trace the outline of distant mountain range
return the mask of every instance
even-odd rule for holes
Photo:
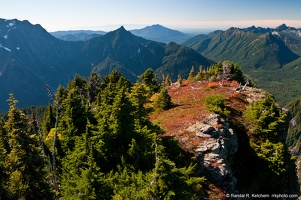
[[[194,36],[191,34],[184,33],[176,30],[170,29],[158,24],[155,25],[149,26],[148,26],[144,28],[140,29],[131,30],[129,31],[135,35],[151,40],[165,43],[172,42],[180,43],[185,41],[190,38]]]
[[[259,86],[274,94],[278,102],[284,105],[297,96],[301,96],[301,92],[299,89],[301,85],[300,79],[301,73],[300,69],[301,67],[301,29],[286,26],[284,23],[274,29],[257,27],[253,26],[248,28],[231,28],[225,31],[216,31],[207,35],[201,34],[187,40],[182,44],[194,49],[206,57],[215,61],[230,60],[239,64],[243,69],[254,81]]]
[[[137,36],[143,37],[143,38],[154,41],[167,43],[172,42],[181,43],[194,36],[194,35],[186,33],[181,32],[176,30],[170,29],[161,25],[157,24],[156,25],[148,26],[142,29],[128,30],[132,33]],[[50,32],[52,35],[60,39],[67,41],[83,41],[104,35],[107,33],[103,31],[80,30],[74,30],[76,31],[62,31]]]
[[[193,49],[173,43],[166,44],[144,39],[134,35],[122,27],[105,35],[83,41],[64,41],[56,38],[39,25],[32,25],[29,21],[10,20],[0,19],[0,97],[0,111],[6,110],[8,107],[5,101],[8,97],[8,93],[14,93],[19,102],[19,106],[39,105],[46,104],[49,100],[44,85],[48,84],[55,90],[60,84],[64,85],[76,74],[87,76],[93,71],[99,72],[102,76],[114,70],[117,70],[126,75],[128,79],[135,82],[138,76],[142,74],[147,68],[152,68],[158,74],[169,74],[174,81],[180,73],[183,77],[187,76],[192,66],[209,66],[215,62],[204,57]]]
[[[153,41],[145,38],[152,37],[157,40],[161,39],[182,41],[189,36],[180,32],[158,25],[149,26],[139,30],[127,31],[123,27],[107,33],[103,32],[80,31],[66,32],[57,32],[55,37],[49,33],[40,25],[32,25],[29,21],[10,20],[0,19],[0,111],[7,109],[6,99],[12,91],[20,102],[20,106],[47,104],[49,99],[43,85],[48,84],[55,90],[59,84],[65,85],[76,74],[87,76],[93,71],[99,72],[102,76],[116,69],[124,74],[133,82],[148,68],[152,68],[159,76],[169,74],[174,81],[179,74],[186,78],[192,66],[197,68],[201,65],[207,67],[216,62],[228,60],[238,63],[257,85],[272,93],[278,102],[284,105],[293,99],[301,95],[300,89],[301,85],[301,29],[289,27],[284,24],[274,29],[257,27],[239,28],[231,28],[225,31],[217,30],[206,35],[202,34],[189,38],[180,45],[174,42],[165,43]],[[56,37],[67,37],[66,34],[73,37],[77,35],[77,39],[68,39],[76,41],[65,41]]]
[[[106,34],[106,32],[102,31],[82,30],[71,30],[69,31],[60,31],[50,32],[50,34],[51,34],[57,38],[62,40],[69,41],[83,41],[97,37],[101,36]]]
[[[277,29],[267,29],[251,27],[251,28],[242,29],[238,28],[231,28],[225,31],[217,31],[207,35],[199,35],[194,37],[183,43],[185,45],[193,48],[204,55],[216,61],[228,59],[237,62],[243,66],[244,70],[248,71],[255,68],[268,69],[275,69],[280,68],[284,65],[300,57],[297,53],[301,53],[297,49],[294,53],[287,45],[293,46],[291,42],[286,40],[285,41],[279,36],[287,37],[287,33],[281,33],[288,29],[278,32]],[[301,36],[297,41],[301,42]],[[300,34],[301,32],[295,32],[295,34]]]

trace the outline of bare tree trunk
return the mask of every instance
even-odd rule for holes
[[[56,116],[55,129],[53,142],[52,157],[52,166],[53,178],[52,176],[54,190],[57,192],[59,191],[59,188],[57,182],[56,165],[56,156],[55,151],[56,153],[57,134],[57,130],[59,115],[59,109],[60,105],[59,104],[59,100],[56,100],[56,98],[50,87],[47,85],[45,86],[51,99],[53,99],[55,101],[56,107]]]

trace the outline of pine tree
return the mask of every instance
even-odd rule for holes
[[[183,83],[183,80],[180,74],[178,76],[178,80],[177,81],[179,85],[179,87],[181,87]]]
[[[5,183],[6,183],[8,179],[8,175],[6,171],[5,161],[7,156],[7,146],[5,129],[3,128],[3,124],[1,120],[0,125],[0,199],[9,199],[8,194]]]
[[[104,102],[109,105],[110,105],[113,103],[114,99],[118,92],[121,88],[125,89],[126,92],[130,92],[129,91],[132,85],[125,77],[125,76],[120,73],[116,71],[114,71],[104,77],[101,84],[101,93],[98,95],[97,102],[98,105],[105,103]]]
[[[90,130],[91,129],[87,128],[87,132],[81,136],[77,136],[74,150],[69,152],[67,156],[63,160],[63,169],[61,177],[61,194],[63,199],[84,199],[82,200],[102,199],[101,197],[102,193],[101,180],[99,168],[97,166],[93,156],[93,147],[90,140]]]
[[[86,87],[88,92],[88,100],[90,107],[93,101],[94,102],[95,102],[97,97],[101,90],[101,86],[100,77],[96,72],[92,72],[88,79]]]
[[[170,108],[172,106],[171,97],[168,93],[167,89],[164,87],[162,87],[159,94],[158,98],[156,102],[156,105],[159,109],[166,110]]]
[[[166,77],[164,85],[166,86],[170,86],[172,83],[171,78],[170,80],[170,76],[169,73]]]
[[[69,88],[67,91],[67,95],[65,99],[62,101],[61,105],[64,112],[60,117],[60,120],[58,126],[58,132],[62,135],[62,139],[61,141],[64,147],[64,151],[70,150],[74,147],[74,143],[73,136],[78,136],[84,133],[85,131],[86,126],[87,122],[87,117],[86,108],[78,88]]]
[[[104,101],[100,107],[101,112],[98,113],[98,129],[97,133],[96,138],[97,143],[102,142],[101,146],[98,149],[101,153],[105,155],[102,159],[104,159],[105,165],[100,165],[104,168],[112,169],[117,166],[121,161],[121,156],[126,154],[128,148],[130,143],[133,136],[134,124],[133,108],[131,103],[128,97],[126,96],[124,88],[121,88],[113,100],[113,102],[109,101]],[[103,98],[105,99],[105,94],[103,94]]]
[[[163,152],[161,152],[162,150],[158,150],[158,155],[156,159],[156,164],[152,171],[147,175],[151,178],[150,183],[151,190],[150,190],[148,199],[199,199],[198,196],[205,193],[202,187],[203,182],[204,184],[205,178],[203,177],[197,177],[193,174],[195,166],[189,165],[191,166],[181,168],[177,168],[174,162],[165,157]],[[163,147],[162,146],[157,148],[159,149]]]
[[[44,134],[48,134],[49,133],[51,129],[55,127],[55,118],[54,107],[52,105],[48,105],[46,110],[44,114],[42,126],[42,131]]]
[[[150,68],[146,70],[140,77],[142,81],[142,83],[143,83],[149,87],[150,87],[152,94],[158,92],[160,89],[160,85],[157,79],[157,76],[156,76],[151,68]]]
[[[195,70],[193,65],[189,73],[188,79],[189,81],[193,81],[195,76]]]
[[[50,189],[50,185],[47,180],[47,175],[45,169],[45,163],[43,158],[41,154],[41,147],[40,147],[38,135],[35,134],[28,131],[29,130],[27,117],[20,110],[16,108],[17,100],[14,99],[13,95],[10,95],[9,102],[10,108],[8,114],[8,119],[5,124],[5,128],[7,132],[9,140],[10,151],[6,159],[6,164],[9,175],[7,184],[9,192],[14,198],[19,199],[50,199],[54,198],[54,196]]]

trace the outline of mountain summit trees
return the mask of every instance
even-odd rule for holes
[[[52,199],[54,195],[51,190],[50,184],[47,179],[47,174],[45,168],[45,161],[41,154],[41,147],[39,143],[38,135],[29,131],[28,119],[16,106],[17,101],[11,94],[9,100],[10,109],[8,113],[8,119],[4,126],[7,133],[9,147],[9,151],[5,159],[5,166],[8,176],[4,188],[6,188],[9,194],[12,199]]]
[[[146,199],[167,198],[171,196],[182,198],[188,197],[195,198],[197,193],[193,192],[196,186],[200,187],[204,179],[200,177],[193,177],[193,165],[179,169],[166,155],[163,144],[159,136],[163,131],[157,126],[150,122],[144,107],[140,103],[138,92],[132,84],[120,73],[113,71],[112,73],[102,78],[102,82],[99,83],[99,92],[94,102],[89,102],[88,94],[89,82],[85,82],[87,86],[79,87],[76,91],[81,91],[82,101],[82,107],[78,110],[85,109],[87,114],[69,118],[73,123],[81,118],[88,120],[80,124],[87,129],[72,135],[67,132],[62,132],[62,143],[67,138],[74,141],[72,147],[63,146],[62,163],[61,168],[62,170],[59,181],[61,184],[61,194],[64,199],[106,199],[117,198]],[[182,182],[181,188],[177,188],[167,180],[160,180],[167,174],[173,178]],[[67,101],[68,95],[61,101],[67,105],[62,106],[69,109],[75,108],[71,101]],[[74,89],[70,83],[67,89],[67,94]],[[67,109],[60,119],[64,121],[64,115],[68,115]],[[58,129],[63,130],[66,128],[60,126],[64,124],[60,122]]]

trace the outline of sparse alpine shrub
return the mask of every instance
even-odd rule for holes
[[[210,95],[205,98],[206,104],[206,109],[213,112],[218,114],[222,114],[225,108],[225,98],[221,95]]]

